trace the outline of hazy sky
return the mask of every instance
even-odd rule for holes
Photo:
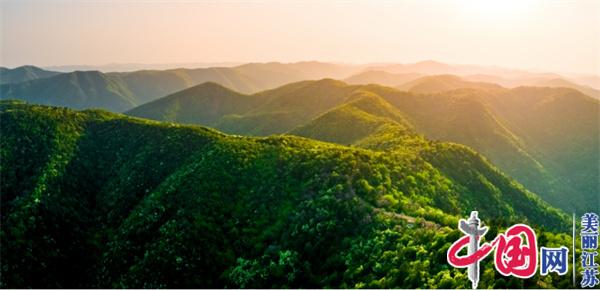
[[[1,0],[0,64],[11,67],[25,64],[44,65],[97,65],[111,63],[177,63],[230,61],[246,62],[315,60],[358,63],[375,62],[412,62],[429,59],[458,64],[491,64],[507,67],[540,69],[567,72],[600,73],[600,1],[489,1],[485,0],[443,1],[280,1],[56,1]]]

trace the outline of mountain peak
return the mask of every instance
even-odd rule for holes
[[[175,93],[171,95],[186,96],[192,93],[215,94],[220,94],[227,93],[225,94],[245,95],[230,89],[218,83],[212,81],[208,81],[191,87]]]
[[[325,86],[334,86],[336,87],[347,86],[347,84],[345,82],[338,80],[330,78],[322,78],[324,79],[317,80],[312,83],[316,86],[324,85]]]
[[[2,68],[2,74],[0,80],[0,84],[17,83],[23,82],[36,79],[48,77],[58,74],[58,72],[48,71],[38,67],[31,65],[24,65],[12,69],[8,68]]]

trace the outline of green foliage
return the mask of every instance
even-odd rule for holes
[[[0,99],[20,99],[33,103],[69,107],[78,109],[93,108],[103,108],[118,112],[120,112],[139,104],[136,97],[119,78],[109,76],[97,71],[77,71],[75,72],[58,74],[43,78],[34,79],[26,82],[4,84],[0,86]]]
[[[594,199],[600,173],[600,166],[591,160],[598,160],[600,127],[596,123],[600,102],[571,89],[561,88],[524,88],[506,89],[492,84],[467,81],[450,75],[424,77],[408,83],[412,93],[375,85],[349,85],[330,79],[294,83],[252,95],[241,95],[222,88],[217,93],[212,89],[199,87],[191,92],[180,92],[187,98],[166,98],[135,110],[135,114],[160,120],[199,124],[214,127],[227,133],[255,136],[286,133],[347,145],[354,145],[374,149],[397,148],[420,146],[423,142],[411,137],[413,131],[401,130],[410,128],[429,139],[454,142],[466,145],[478,151],[502,170],[553,205],[568,211],[590,209],[586,200]],[[352,83],[362,83],[371,78],[387,81],[416,76],[404,75],[390,75],[366,71],[363,76],[352,79]]]
[[[204,83],[135,108],[127,112],[128,115],[156,120],[171,121],[182,123],[199,124],[214,126],[217,121],[222,117],[226,115],[240,113],[244,112],[257,105],[261,100],[261,98],[253,95],[246,95],[235,92],[215,83]]]
[[[482,215],[500,225],[512,220],[526,221],[558,232],[567,225],[564,216],[543,203],[470,150],[462,146],[427,141],[415,135],[407,139],[422,145],[387,151],[376,151],[347,147],[291,136],[252,138],[224,135],[211,129],[150,121],[97,111],[76,112],[67,109],[28,105],[17,102],[1,102],[0,168],[2,205],[1,220],[1,287],[117,287],[121,288],[254,287],[468,287],[464,273],[450,269],[444,259],[446,249],[459,235],[454,229],[458,218],[472,207],[481,207]],[[527,288],[558,286],[551,284],[526,284]],[[481,282],[489,286],[493,277]],[[519,206],[509,200],[518,200]]]

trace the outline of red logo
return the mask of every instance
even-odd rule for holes
[[[472,283],[473,288],[476,288],[479,280],[479,262],[489,255],[495,249],[495,266],[498,272],[505,276],[513,276],[521,278],[527,278],[531,277],[536,273],[538,261],[536,235],[532,228],[524,224],[517,224],[512,226],[504,233],[499,234],[492,242],[479,245],[481,237],[487,232],[487,227],[480,227],[480,222],[477,216],[477,212],[473,211],[469,220],[461,219],[458,225],[459,229],[466,235],[461,238],[452,244],[447,253],[447,260],[453,266],[459,268],[469,268],[468,275]],[[468,254],[464,256],[458,256],[458,252],[465,247],[468,247]]]

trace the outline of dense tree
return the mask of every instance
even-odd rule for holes
[[[0,169],[2,206],[1,219],[1,287],[293,287],[469,287],[465,272],[453,269],[444,261],[445,250],[461,235],[456,228],[457,219],[476,209],[481,211],[483,220],[495,219],[501,227],[517,219],[545,229],[544,236],[548,241],[567,242],[568,238],[560,233],[567,225],[565,215],[547,205],[494,167],[478,154],[463,146],[429,141],[412,134],[407,138],[424,146],[408,146],[386,151],[355,148],[291,136],[252,138],[225,135],[212,129],[151,121],[98,111],[76,111],[4,101],[1,105]],[[532,278],[525,287],[563,287],[567,285]],[[480,284],[490,287],[498,277],[490,275],[488,259],[482,268],[485,277]],[[508,279],[506,286],[519,286],[521,282]]]

